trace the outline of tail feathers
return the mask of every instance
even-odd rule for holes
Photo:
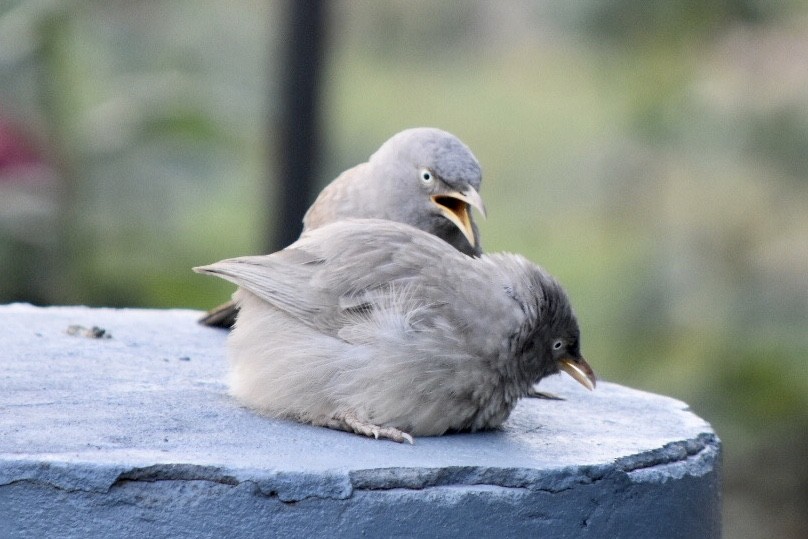
[[[231,300],[210,310],[198,320],[198,323],[211,327],[216,327],[226,329],[231,329],[235,322],[238,312],[235,302]]]

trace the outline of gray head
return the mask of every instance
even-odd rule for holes
[[[434,128],[414,128],[402,131],[389,139],[370,158],[368,164],[373,171],[369,176],[388,183],[385,190],[379,190],[379,204],[384,204],[383,196],[394,203],[394,207],[388,209],[389,219],[406,223],[436,235],[451,243],[467,254],[477,255],[481,253],[479,234],[471,213],[472,205],[485,216],[485,209],[479,193],[482,177],[480,165],[467,146],[450,133]]]
[[[516,359],[516,368],[520,369],[522,377],[534,383],[544,377],[563,370],[588,389],[595,389],[596,379],[593,371],[581,354],[579,326],[568,296],[560,284],[550,275],[541,268],[520,257],[509,255],[492,255],[488,258],[498,259],[500,264],[506,266],[515,265],[520,266],[510,273],[521,276],[506,287],[506,292],[520,307],[527,316],[524,324],[514,336],[512,343]]]

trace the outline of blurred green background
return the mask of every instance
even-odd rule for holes
[[[368,156],[393,133],[411,126],[436,126],[454,133],[471,147],[484,169],[483,193],[490,217],[480,225],[486,251],[517,251],[550,269],[565,284],[579,313],[586,356],[603,379],[681,398],[715,426],[724,443],[724,524],[726,537],[808,537],[808,125],[808,3],[788,0],[536,0],[447,2],[346,0],[330,2],[323,112],[325,145],[318,176],[321,185]],[[0,5],[0,300],[120,306],[208,308],[226,299],[233,289],[224,282],[192,274],[189,267],[264,249],[273,204],[266,194],[273,181],[274,120],[279,112],[280,53],[284,39],[285,3],[258,0],[44,1],[1,0]]]

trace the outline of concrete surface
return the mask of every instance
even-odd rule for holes
[[[565,396],[566,401],[524,400],[500,431],[417,439],[414,446],[261,417],[238,406],[226,393],[225,331],[197,326],[199,312],[183,310],[124,310],[14,305],[0,306],[0,537],[187,537],[326,536],[409,537],[413,536],[546,537],[718,537],[720,533],[719,485],[720,443],[709,425],[679,401],[603,382],[591,394],[568,377],[557,376],[542,382],[539,388]]]

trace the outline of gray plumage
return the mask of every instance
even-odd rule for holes
[[[482,177],[480,165],[467,146],[450,133],[434,128],[414,128],[402,131],[390,138],[367,161],[344,172],[324,188],[304,217],[304,232],[340,220],[350,218],[368,218],[385,219],[409,224],[439,237],[467,255],[478,256],[482,253],[477,227],[468,205],[476,206],[481,212],[485,212],[479,193]],[[431,179],[424,179],[424,172],[431,172]]]
[[[449,431],[495,428],[506,419],[519,398],[530,394],[533,384],[562,368],[588,387],[594,387],[594,374],[581,356],[578,324],[566,295],[558,283],[542,269],[516,254],[494,254],[473,258],[446,247],[443,240],[407,225],[384,220],[344,220],[305,233],[294,245],[273,254],[225,260],[194,271],[219,276],[240,286],[235,296],[241,311],[229,341],[231,392],[242,404],[269,415],[400,441],[412,441],[411,435],[439,435]]]
[[[345,171],[324,188],[303,218],[304,233],[336,221],[349,218],[368,218],[383,219],[406,223],[441,238],[456,249],[470,256],[479,256],[482,250],[478,228],[472,215],[471,206],[475,207],[485,216],[485,209],[479,193],[482,177],[480,165],[468,147],[452,134],[435,128],[413,128],[399,132],[384,143],[367,161]],[[236,309],[231,301],[212,310],[199,321],[207,325],[230,327],[235,319]]]

